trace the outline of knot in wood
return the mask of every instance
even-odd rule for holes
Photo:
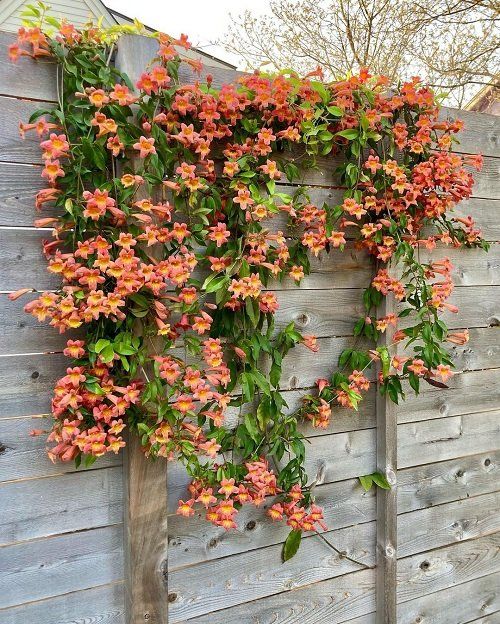
[[[395,556],[396,552],[395,548],[391,545],[387,545],[385,549],[385,553],[387,557],[392,558]]]
[[[299,314],[296,318],[297,323],[303,327],[305,327],[309,322],[309,316],[305,313],[301,313],[303,314]]]

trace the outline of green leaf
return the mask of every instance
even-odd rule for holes
[[[202,290],[208,293],[214,292],[220,289],[229,284],[229,276],[223,275],[212,274],[207,277],[202,286]]]
[[[347,129],[340,131],[336,133],[336,136],[340,136],[345,138],[349,140],[353,140],[357,138],[359,136],[359,132],[357,129],[351,128],[352,129]]]
[[[104,348],[110,345],[110,341],[106,339],[99,339],[96,343],[94,349],[95,353],[100,353]]]
[[[372,475],[366,475],[362,476],[359,476],[358,478],[362,486],[365,491],[369,491],[371,488],[373,484],[373,480]]]
[[[290,560],[297,552],[300,546],[302,536],[302,532],[298,530],[292,530],[285,541],[283,547],[282,556],[283,562]]]
[[[258,428],[257,423],[255,416],[251,413],[247,413],[244,417],[244,423],[249,435],[256,444],[258,444],[261,436]]]
[[[247,297],[245,305],[246,312],[253,326],[256,327],[259,321],[260,315],[259,304],[257,300],[251,297]]]
[[[111,362],[114,358],[115,353],[113,348],[110,344],[106,346],[100,351],[100,356],[101,360],[105,363],[107,363]]]
[[[121,343],[117,344],[113,344],[115,352],[121,355],[132,355],[136,353],[136,349],[128,345]]]
[[[342,117],[344,114],[344,112],[340,107],[336,106],[328,106],[327,109],[331,114],[338,117]]]
[[[371,475],[374,483],[379,487],[386,490],[390,490],[391,486],[384,475],[380,472],[376,472]]]

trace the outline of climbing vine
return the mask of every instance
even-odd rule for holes
[[[451,333],[440,317],[443,310],[457,311],[447,300],[453,289],[450,259],[422,262],[419,249],[452,246],[488,248],[471,218],[454,217],[453,205],[470,196],[474,178],[464,166],[481,167],[481,156],[460,156],[451,152],[462,122],[438,119],[439,106],[435,94],[417,79],[392,86],[384,76],[371,76],[367,71],[325,84],[320,69],[302,78],[292,71],[247,74],[216,89],[211,77],[180,85],[181,63],[199,73],[200,63],[184,55],[190,42],[157,33],[158,52],[135,85],[111,63],[118,37],[126,28],[106,30],[90,25],[80,30],[46,16],[45,5],[31,6],[10,57],[49,57],[58,64],[58,104],[36,112],[19,130],[40,135],[46,187],[36,195],[36,209],[54,208],[58,216],[40,216],[35,225],[53,229],[53,238],[43,248],[50,272],[61,277],[61,289],[39,294],[25,306],[26,311],[63,332],[78,330],[63,351],[72,363],[55,387],[48,457],[88,466],[106,453],[117,453],[124,446],[123,429],[139,436],[147,457],[181,461],[192,479],[187,500],[179,500],[178,513],[187,517],[204,507],[208,521],[228,529],[235,528],[238,511],[245,504],[261,505],[268,497],[276,497],[266,511],[273,520],[284,520],[292,530],[283,555],[288,559],[298,548],[301,533],[325,527],[304,467],[306,450],[300,423],[326,428],[339,406],[355,409],[376,377],[380,391],[396,402],[404,398],[406,383],[418,394],[422,381],[444,388],[454,370],[446,343],[463,344],[469,339],[466,331]],[[374,275],[363,294],[364,314],[354,325],[355,346],[342,351],[336,371],[328,371],[304,397],[298,410],[291,412],[279,387],[283,360],[292,348],[318,350],[317,338],[299,333],[293,323],[283,326],[273,285],[285,280],[298,285],[311,271],[310,259],[334,248],[364,250],[374,258]],[[315,205],[302,185],[293,194],[282,182],[299,183],[304,171],[336,159],[335,177],[344,194],[339,203]],[[398,301],[397,313],[378,314],[385,297]],[[371,475],[362,482],[387,486],[383,475]],[[393,338],[378,346],[389,327]],[[12,300],[33,290],[27,288],[12,294]]]

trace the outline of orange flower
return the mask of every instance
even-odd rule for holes
[[[148,138],[141,136],[138,142],[133,145],[133,148],[139,151],[140,158],[145,158],[149,155],[156,153],[156,149],[154,146],[155,142],[155,138]]]

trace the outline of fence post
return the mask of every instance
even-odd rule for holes
[[[161,459],[154,461],[145,457],[137,435],[129,434],[125,455],[124,476],[124,513],[125,591],[126,624],[167,624],[168,617],[167,554],[168,537],[167,530],[167,463]],[[127,74],[134,84],[158,50],[158,40],[136,35],[124,35],[118,41],[116,61],[116,67]]]
[[[385,476],[391,486],[391,490],[377,488],[377,506],[376,591],[376,624],[396,624],[397,620],[397,484],[396,480],[397,468],[397,418],[396,405],[386,396],[381,396],[378,390],[376,402],[377,426],[377,470]],[[396,312],[396,306],[392,295],[387,295],[378,310],[379,317]],[[387,346],[391,344],[394,332],[389,326],[379,342],[379,346]]]

